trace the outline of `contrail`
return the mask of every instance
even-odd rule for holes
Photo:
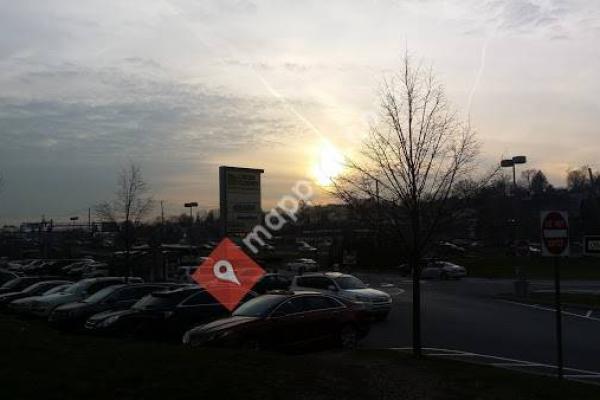
[[[491,38],[491,36],[487,36],[481,49],[480,62],[479,68],[473,85],[471,89],[468,97],[467,110],[467,114],[470,118],[472,103],[473,98],[475,93],[478,88],[483,72],[485,68],[486,60],[487,49]]]

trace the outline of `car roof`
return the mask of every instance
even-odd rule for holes
[[[306,273],[300,276],[295,277],[297,278],[310,277],[326,277],[334,279],[336,278],[345,277],[351,277],[352,275],[342,273],[338,272],[316,272],[312,273]]]

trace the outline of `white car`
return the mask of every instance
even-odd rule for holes
[[[442,261],[431,261],[421,270],[421,278],[426,279],[439,279],[443,280],[452,279],[459,279],[467,276],[467,271],[464,267],[454,264],[450,262]]]
[[[301,258],[288,262],[285,266],[286,269],[293,272],[313,272],[318,270],[318,264],[315,260],[307,258]]]
[[[316,291],[349,300],[355,302],[364,304],[368,312],[378,319],[383,320],[387,318],[392,306],[392,299],[390,295],[382,291],[370,288],[358,278],[352,275],[335,272],[328,272],[326,273],[306,274],[301,276],[297,276],[293,279],[290,289],[294,291],[301,291],[305,290]]]
[[[81,280],[74,284],[64,291],[41,297],[32,303],[30,310],[31,314],[42,317],[47,317],[58,306],[69,303],[82,300],[86,298],[100,290],[113,285],[125,283],[142,283],[143,281],[139,278],[109,277],[104,277],[100,278],[93,278]]]

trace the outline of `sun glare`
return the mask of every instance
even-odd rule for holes
[[[326,141],[320,145],[316,166],[315,164],[313,171],[314,176],[317,183],[322,186],[327,186],[332,184],[332,180],[342,172],[343,168],[343,162],[344,160],[342,155],[330,142]]]

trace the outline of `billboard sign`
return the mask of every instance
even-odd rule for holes
[[[542,249],[542,255],[548,257],[564,257],[569,255],[569,229],[568,214],[563,211],[544,211],[541,215]]]
[[[222,166],[219,167],[220,189],[220,210],[223,232],[224,235],[236,234],[245,234],[252,231],[253,227],[262,223],[261,192],[261,174],[265,171],[261,169],[256,169]]]

